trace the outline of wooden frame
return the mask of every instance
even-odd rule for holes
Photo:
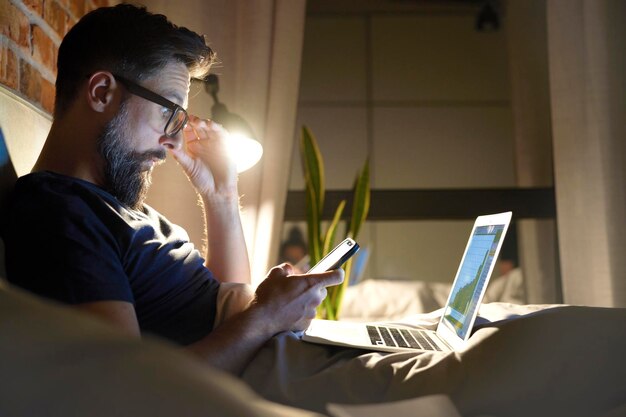
[[[480,215],[508,211],[512,211],[515,219],[548,219],[556,217],[556,206],[553,186],[544,188],[506,188],[484,189],[445,189],[423,190],[417,189],[395,190],[372,190],[370,210],[367,221],[449,220],[474,219]],[[304,191],[289,191],[287,196],[284,221],[304,221],[306,211]],[[324,211],[322,217],[325,221],[331,219],[337,206],[342,199],[347,199],[347,205],[344,211],[344,219],[351,213],[351,190],[327,190]]]

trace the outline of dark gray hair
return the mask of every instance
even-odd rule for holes
[[[67,34],[60,45],[57,66],[56,97],[54,114],[57,119],[62,116],[75,98],[81,84],[95,71],[106,70],[126,77],[132,80],[140,80],[150,77],[170,62],[180,62],[186,65],[192,78],[202,78],[206,76],[215,58],[215,54],[206,44],[204,37],[186,28],[174,25],[163,15],[150,13],[143,7],[126,4],[121,4],[116,6],[100,8],[85,15]]]

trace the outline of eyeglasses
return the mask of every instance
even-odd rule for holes
[[[174,138],[186,125],[189,118],[187,112],[179,105],[143,87],[136,83],[118,75],[113,74],[115,78],[121,82],[126,87],[130,93],[138,96],[164,107],[170,114],[164,129],[164,132],[167,137]],[[167,114],[163,116],[167,118]]]

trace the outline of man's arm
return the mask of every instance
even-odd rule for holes
[[[78,304],[73,306],[79,310],[99,318],[125,333],[132,336],[140,337],[140,330],[134,306],[130,302],[118,301],[98,301],[96,302],[91,302]]]
[[[256,289],[254,302],[247,309],[225,321],[201,340],[185,348],[215,367],[236,374],[241,373],[258,349],[275,334],[292,330],[297,331],[306,329],[315,315],[317,307],[326,296],[327,292],[326,287],[339,284],[343,281],[343,269],[318,274],[302,275],[292,275],[293,271],[292,265],[284,264],[272,269],[262,284]],[[133,336],[141,336],[134,307],[131,303],[118,301],[102,301],[76,305],[81,310],[98,317],[119,329]]]
[[[211,195],[202,197],[206,226],[207,241],[206,266],[214,275],[217,279],[223,282],[237,282],[250,284],[251,280],[250,264],[240,216],[239,203],[239,198],[236,191],[234,195],[226,196],[219,196]]]
[[[181,166],[200,196],[203,204],[206,223],[207,245],[207,266],[213,273],[217,279],[223,282],[233,282],[250,283],[250,265],[240,217],[236,167],[234,161],[228,156],[227,145],[228,136],[225,130],[217,123],[190,115],[189,123],[183,132],[184,142],[182,148],[173,150],[172,154]]]
[[[339,284],[343,281],[343,269],[318,274],[304,275],[291,275],[293,271],[291,265],[284,264],[273,268],[255,293],[255,299],[249,308],[221,324],[203,339],[187,347],[188,350],[199,356],[215,367],[236,374],[241,373],[258,349],[275,334],[292,330],[297,331],[306,329],[315,315],[317,307],[326,296],[327,292],[326,287]]]

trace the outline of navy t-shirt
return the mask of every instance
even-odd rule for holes
[[[9,281],[40,295],[71,304],[109,300],[133,302],[141,330],[162,336],[180,344],[188,344],[198,340],[210,332],[214,322],[219,284],[204,265],[204,260],[189,239],[187,233],[145,204],[141,210],[133,210],[122,204],[109,193],[89,182],[49,172],[38,172],[21,177],[16,184],[11,201],[5,235],[7,273]]]

